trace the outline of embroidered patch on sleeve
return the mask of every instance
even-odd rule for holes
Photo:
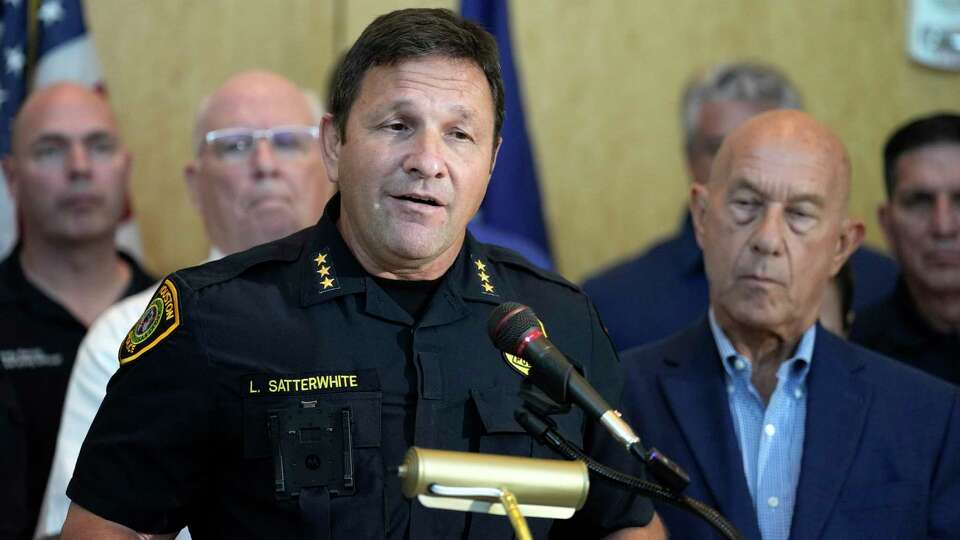
[[[121,346],[119,353],[119,361],[121,365],[131,362],[155,346],[172,333],[180,324],[180,316],[178,292],[175,286],[169,279],[165,279],[148,304],[143,314],[128,333]]]

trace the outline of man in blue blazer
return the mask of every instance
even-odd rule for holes
[[[774,111],[760,115],[734,131],[721,148],[707,184],[692,186],[690,208],[709,283],[710,309],[695,325],[664,341],[624,354],[626,377],[621,410],[647,444],[658,448],[686,469],[692,480],[685,493],[719,509],[750,539],[875,539],[960,538],[960,392],[957,388],[837,338],[815,323],[825,286],[863,239],[863,225],[846,216],[851,171],[846,151],[836,135],[808,115],[795,111]],[[705,523],[680,510],[661,505],[656,509],[674,538],[718,538]],[[611,463],[628,469],[634,466],[620,449],[610,449]]]

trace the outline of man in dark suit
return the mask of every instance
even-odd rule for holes
[[[679,231],[672,237],[657,244],[642,254],[604,270],[586,280],[584,289],[594,302],[616,347],[621,350],[657,341],[686,327],[704,314],[708,305],[707,284],[702,254],[696,242],[691,219],[687,214]],[[693,78],[684,89],[681,110],[684,151],[691,184],[703,184],[708,180],[711,165],[725,136],[748,119],[765,111],[781,108],[802,109],[802,100],[799,92],[785,75],[773,67],[754,63],[739,62],[714,66]],[[854,252],[850,262],[855,282],[854,311],[876,303],[894,288],[896,265],[891,259],[869,248],[862,247]]]
[[[960,394],[956,388],[892,360],[847,343],[816,324],[824,289],[862,240],[865,227],[847,216],[850,176],[849,160],[841,142],[831,131],[806,114],[795,111],[774,111],[757,116],[733,132],[722,146],[707,183],[692,186],[690,209],[709,284],[709,314],[680,334],[624,355],[625,387],[621,410],[648,445],[654,446],[686,468],[693,480],[685,493],[719,509],[750,539],[960,538]],[[660,505],[657,510],[673,538],[716,538],[706,524],[676,509]],[[610,449],[611,462],[629,468],[621,449]]]

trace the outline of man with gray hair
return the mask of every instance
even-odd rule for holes
[[[602,271],[586,280],[583,288],[596,304],[614,344],[620,351],[661,339],[686,327],[705,312],[709,299],[701,251],[696,243],[691,219],[686,213],[679,233],[647,249],[645,253]],[[714,66],[694,76],[685,88],[680,112],[687,168],[692,183],[702,185],[707,181],[714,158],[726,135],[750,118],[771,109],[803,109],[803,103],[799,92],[786,76],[773,67],[757,63],[739,62]],[[897,268],[892,260],[862,246],[851,258],[856,284],[853,309],[865,307],[877,301],[893,288]]]
[[[199,106],[194,129],[195,158],[184,168],[191,197],[202,217],[211,246],[210,261],[290,234],[315,223],[335,189],[324,171],[318,143],[318,127],[323,112],[315,96],[298,88],[287,79],[271,73],[254,71],[234,75]],[[55,455],[37,530],[39,536],[59,534],[70,503],[65,490],[73,472],[81,444],[105,395],[107,383],[117,368],[117,350],[130,329],[136,322],[154,291],[153,287],[114,306],[95,322],[81,344],[68,389]]]

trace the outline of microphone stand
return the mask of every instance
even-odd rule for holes
[[[569,405],[563,406],[556,403],[534,387],[525,385],[519,392],[524,401],[524,407],[515,411],[515,419],[537,441],[568,459],[584,461],[590,471],[603,480],[619,484],[635,490],[642,494],[665,502],[689,512],[705,521],[725,538],[732,540],[744,540],[743,535],[718,511],[707,505],[676,490],[669,489],[652,482],[628,475],[599,463],[563,437],[556,429],[556,423],[548,416],[568,411]],[[643,461],[645,465],[657,462],[660,458],[654,449],[650,452],[643,452],[638,442],[630,448],[630,453]]]

